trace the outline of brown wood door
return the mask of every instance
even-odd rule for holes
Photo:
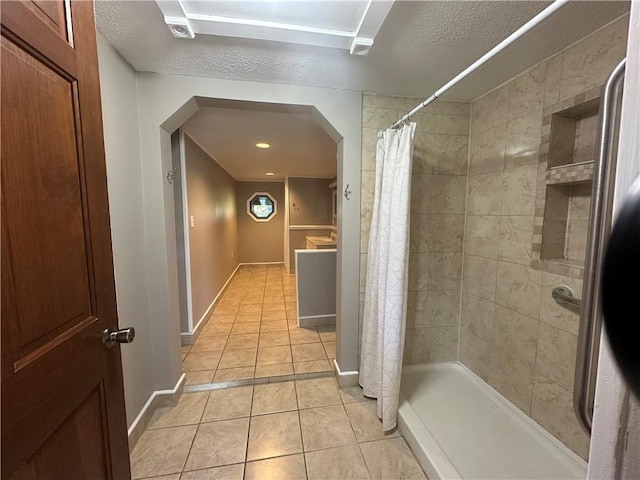
[[[117,317],[107,195],[93,6],[90,1],[37,0],[1,2],[1,216],[2,220],[1,367],[1,478],[75,479],[94,478],[128,478],[130,474],[119,345],[109,349],[102,344],[102,331],[117,328]]]

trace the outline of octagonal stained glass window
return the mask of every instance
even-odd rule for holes
[[[277,214],[277,202],[268,192],[256,192],[251,195],[247,201],[247,213],[257,222],[268,222]]]

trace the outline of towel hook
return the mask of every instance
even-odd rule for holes
[[[344,192],[344,196],[346,200],[347,200],[351,199],[348,197],[350,196],[352,192],[349,188],[349,184],[347,184],[345,189]]]
[[[177,167],[174,166],[172,170],[167,171],[166,176],[166,178],[169,184],[172,184],[174,179],[175,179],[175,174],[177,170]]]

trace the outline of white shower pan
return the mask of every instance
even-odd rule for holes
[[[472,372],[458,362],[408,366],[403,369],[401,387],[398,426],[430,479],[586,479],[587,466],[585,462]]]

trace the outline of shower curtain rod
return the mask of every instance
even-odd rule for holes
[[[463,79],[476,70],[497,54],[523,36],[540,23],[552,15],[571,0],[555,0],[553,3],[543,10],[484,55],[439,89],[430,97],[418,105],[408,113],[388,128],[394,128],[398,127],[415,114],[425,107],[430,104]]]

